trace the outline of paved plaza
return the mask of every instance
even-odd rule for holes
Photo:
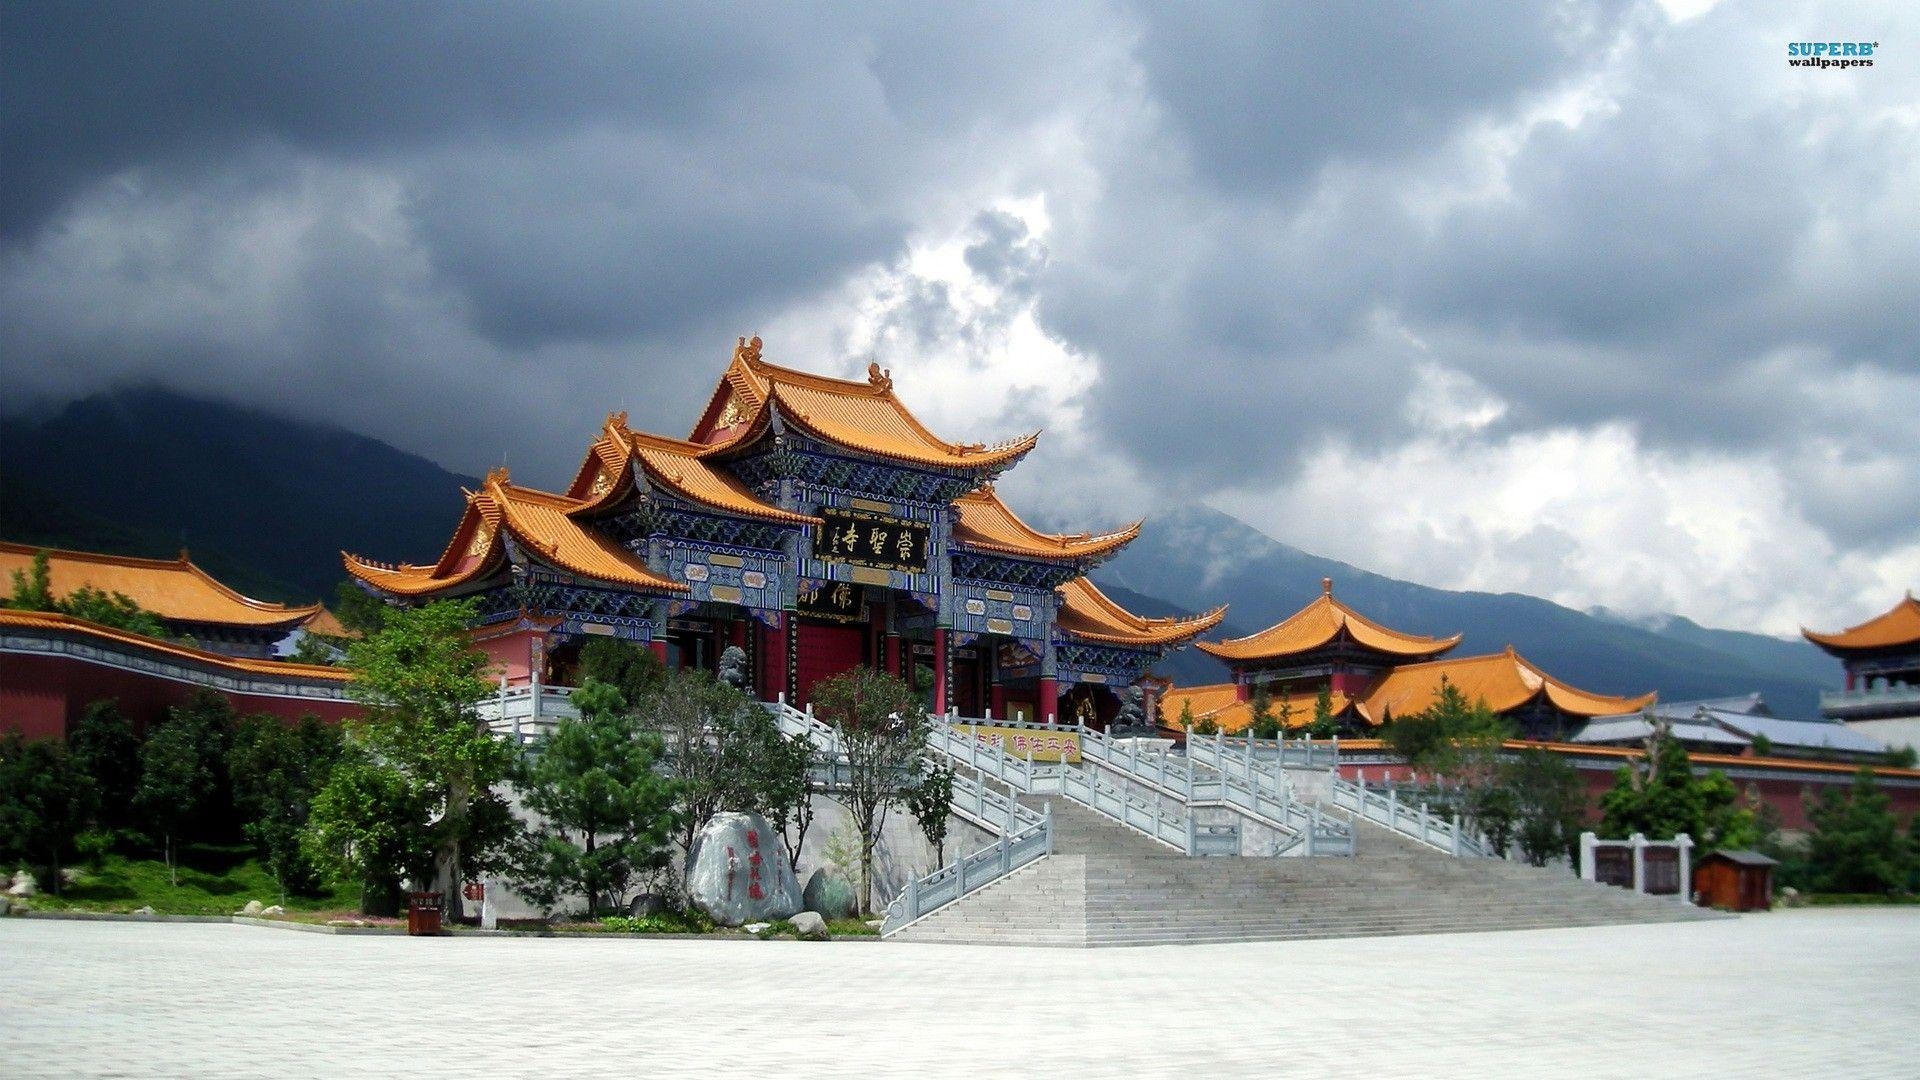
[[[1920,1021],[1920,908],[1787,911],[1718,922],[1383,939],[1082,951],[859,943],[347,937],[223,925],[0,920],[0,1071],[9,1076],[930,1076],[1475,1076],[1920,1076],[1912,1044]]]

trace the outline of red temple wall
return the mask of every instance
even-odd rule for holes
[[[165,718],[166,709],[183,703],[198,686],[161,677],[94,664],[72,656],[0,654],[0,731],[19,731],[28,739],[63,738],[69,725],[79,719],[90,702],[105,699],[116,699],[122,712],[141,730]],[[359,705],[350,701],[290,698],[233,691],[219,691],[242,713],[265,713],[291,721],[310,714],[334,723],[360,712]]]

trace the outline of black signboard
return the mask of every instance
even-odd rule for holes
[[[894,519],[854,514],[841,510],[823,509],[819,513],[824,523],[815,544],[815,555],[824,560],[924,573],[929,565],[929,530],[926,525]]]
[[[821,583],[802,582],[797,598],[797,610],[800,615],[811,618],[851,623],[867,621],[868,617],[863,585],[830,581]]]

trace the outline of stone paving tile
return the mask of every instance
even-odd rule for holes
[[[1380,939],[1086,951],[857,944],[338,937],[226,926],[0,920],[0,1075],[11,1077],[651,1076],[1186,1076],[1760,1076],[1920,1076],[1911,1041],[1920,1015],[1920,910],[1835,909],[1775,913],[1722,922]]]

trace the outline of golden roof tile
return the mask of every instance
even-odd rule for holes
[[[1801,632],[1810,641],[1831,653],[1843,655],[1851,651],[1901,647],[1920,645],[1920,604],[1910,592],[1890,610],[1859,625],[1837,633],[1825,634],[1805,629]]]
[[[1323,579],[1323,594],[1285,620],[1247,637],[1217,642],[1198,642],[1196,648],[1225,660],[1271,660],[1322,648],[1342,635],[1371,650],[1402,658],[1431,657],[1452,648],[1461,640],[1460,634],[1444,639],[1403,633],[1383,626],[1364,617],[1333,596],[1331,579]]]
[[[996,494],[992,485],[988,484],[954,501],[958,512],[953,531],[954,539],[972,549],[1046,560],[1075,560],[1100,557],[1116,552],[1137,537],[1142,524],[1137,521],[1121,529],[1103,534],[1047,534],[1034,529],[1017,516]]]
[[[704,445],[733,446],[748,440],[766,425],[772,404],[785,421],[829,443],[904,462],[945,468],[982,469],[1006,465],[1024,455],[1037,443],[1038,433],[993,445],[951,443],[932,433],[894,396],[890,374],[871,364],[866,382],[836,379],[773,365],[762,360],[760,338],[741,341],[691,440]]]
[[[1076,577],[1058,588],[1061,602],[1057,623],[1060,629],[1075,637],[1090,641],[1138,647],[1163,646],[1182,644],[1218,624],[1224,616],[1227,606],[1222,605],[1208,612],[1187,617],[1145,618],[1133,614],[1114,602],[1084,577]]]
[[[61,599],[85,586],[126,596],[142,608],[168,620],[252,628],[291,627],[317,615],[321,604],[294,607],[252,599],[222,584],[189,560],[185,551],[175,560],[160,560],[43,548],[25,544],[0,543],[0,589],[4,589],[14,571],[27,572],[39,551],[48,551],[49,588]]]
[[[1636,712],[1655,701],[1655,693],[1632,697],[1615,697],[1581,690],[1552,677],[1509,647],[1505,652],[1481,656],[1446,659],[1398,666],[1390,670],[1365,694],[1359,704],[1360,714],[1371,723],[1382,723],[1389,712],[1396,717],[1422,712],[1435,702],[1443,676],[1471,702],[1484,702],[1494,713],[1509,713],[1543,696],[1557,708],[1572,715],[1592,717]]]

